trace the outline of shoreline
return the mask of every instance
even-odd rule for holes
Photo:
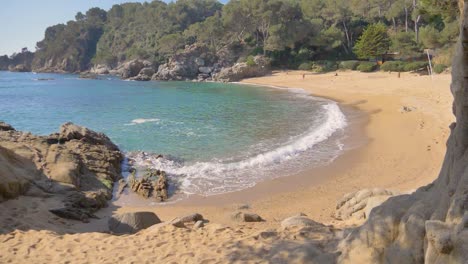
[[[448,126],[454,119],[450,112],[452,99],[449,87],[451,75],[436,75],[434,82],[427,76],[420,76],[408,73],[397,79],[396,74],[378,73],[339,72],[339,77],[332,73],[307,75],[304,81],[300,77],[303,72],[299,71],[277,72],[270,76],[247,79],[240,82],[242,84],[276,87],[286,89],[299,87],[314,96],[325,98],[335,101],[342,107],[356,108],[362,115],[356,124],[353,140],[364,140],[361,147],[346,151],[330,164],[319,168],[313,168],[298,174],[261,182],[250,188],[241,191],[205,197],[195,196],[172,204],[157,206],[121,207],[116,212],[150,210],[169,218],[189,212],[198,212],[209,215],[216,223],[233,224],[226,216],[242,204],[248,204],[251,210],[269,219],[280,219],[299,212],[306,213],[310,218],[320,222],[338,225],[342,224],[331,216],[335,209],[336,202],[345,194],[367,188],[385,188],[403,192],[410,192],[431,182],[436,178],[445,153],[445,143],[449,133]],[[272,227],[276,222],[269,221],[259,224],[259,228]],[[405,106],[416,109],[409,112],[400,110]]]

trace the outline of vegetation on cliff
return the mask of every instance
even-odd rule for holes
[[[368,58],[375,57],[379,54],[367,54],[361,57],[358,41],[365,29],[379,25],[380,30],[378,34],[388,35],[389,45],[387,52],[394,54],[397,59],[417,59],[426,48],[434,49],[438,64],[449,65],[454,43],[458,33],[458,19],[459,13],[456,0],[439,1],[435,0],[232,0],[224,5],[215,0],[180,0],[169,3],[156,0],[149,3],[127,3],[113,6],[108,12],[98,8],[92,8],[84,14],[78,13],[73,21],[49,27],[45,33],[44,39],[37,43],[37,49],[33,64],[33,70],[74,72],[90,69],[92,65],[103,64],[114,67],[120,63],[134,59],[145,59],[156,65],[164,63],[187,45],[195,44],[208,46],[211,53],[220,56],[228,56],[243,62],[251,55],[263,54],[270,58],[273,66],[295,68],[310,61],[327,60],[337,61],[358,58]],[[360,44],[369,45],[368,41],[364,41]]]

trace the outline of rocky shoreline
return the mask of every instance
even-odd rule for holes
[[[0,122],[0,174],[4,176],[0,177],[0,201],[11,199],[21,196],[29,196],[58,199],[62,201],[62,206],[58,208],[50,208],[50,212],[60,217],[87,222],[90,217],[95,217],[94,213],[99,209],[107,206],[107,200],[111,199],[113,183],[121,178],[121,163],[124,157],[117,146],[105,135],[71,123],[66,123],[61,126],[59,132],[46,136],[37,136],[27,132],[16,131],[12,126]]]
[[[186,46],[184,50],[168,59],[167,63],[159,65],[147,60],[141,59],[136,59],[120,62],[116,65],[97,64],[90,66],[89,70],[81,71],[75,71],[67,65],[72,64],[67,59],[60,63],[56,63],[49,61],[39,68],[31,66],[32,57],[25,62],[8,66],[6,69],[13,72],[30,72],[32,71],[42,73],[75,73],[80,74],[80,78],[97,79],[101,75],[112,75],[117,76],[124,80],[139,81],[200,81],[235,82],[245,78],[264,76],[271,73],[270,62],[268,58],[261,55],[252,56],[244,62],[238,62],[239,58],[235,58],[228,52],[219,52],[219,55],[214,55],[206,46],[193,44]]]

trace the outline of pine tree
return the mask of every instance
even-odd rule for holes
[[[387,33],[387,29],[385,25],[381,23],[376,23],[378,24],[373,24],[367,27],[357,42],[354,48],[354,52],[359,58],[364,59],[376,58],[380,57],[386,53],[390,47],[391,41]]]

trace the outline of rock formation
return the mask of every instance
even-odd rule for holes
[[[204,74],[206,78],[209,78],[213,67],[208,65],[213,65],[216,59],[209,51],[208,47],[200,45],[192,45],[186,47],[184,51],[171,57],[167,63],[160,65],[158,71],[152,76],[152,80],[162,80],[166,81],[171,80],[191,80],[197,78],[199,73]]]
[[[106,200],[111,198],[113,182],[121,178],[121,164],[123,157],[117,146],[112,143],[108,137],[101,133],[95,132],[86,128],[69,123],[62,125],[59,132],[46,136],[37,136],[30,133],[17,131],[7,124],[0,122],[0,200],[15,198],[32,190],[38,190],[42,192],[62,197],[63,203],[63,208],[51,208],[51,212],[61,217],[86,221],[97,209],[106,206]]]
[[[336,211],[334,217],[340,220],[347,220],[351,219],[355,220],[360,221],[367,219],[372,209],[380,205],[384,202],[389,198],[398,194],[398,192],[377,188],[372,189],[366,189],[345,195],[337,204]]]
[[[231,67],[227,67],[222,69],[219,73],[214,74],[213,78],[215,81],[228,82],[236,82],[241,80],[245,78],[249,78],[254,77],[263,76],[270,73],[270,64],[269,60],[265,57],[261,56],[255,56],[253,60],[255,64],[249,64],[245,62],[235,64]]]
[[[140,179],[135,178],[135,169],[129,177],[128,184],[131,190],[136,193],[145,198],[149,198],[151,197],[161,202],[167,200],[168,196],[168,184],[166,174],[164,171],[156,170],[149,169],[145,175]]]

